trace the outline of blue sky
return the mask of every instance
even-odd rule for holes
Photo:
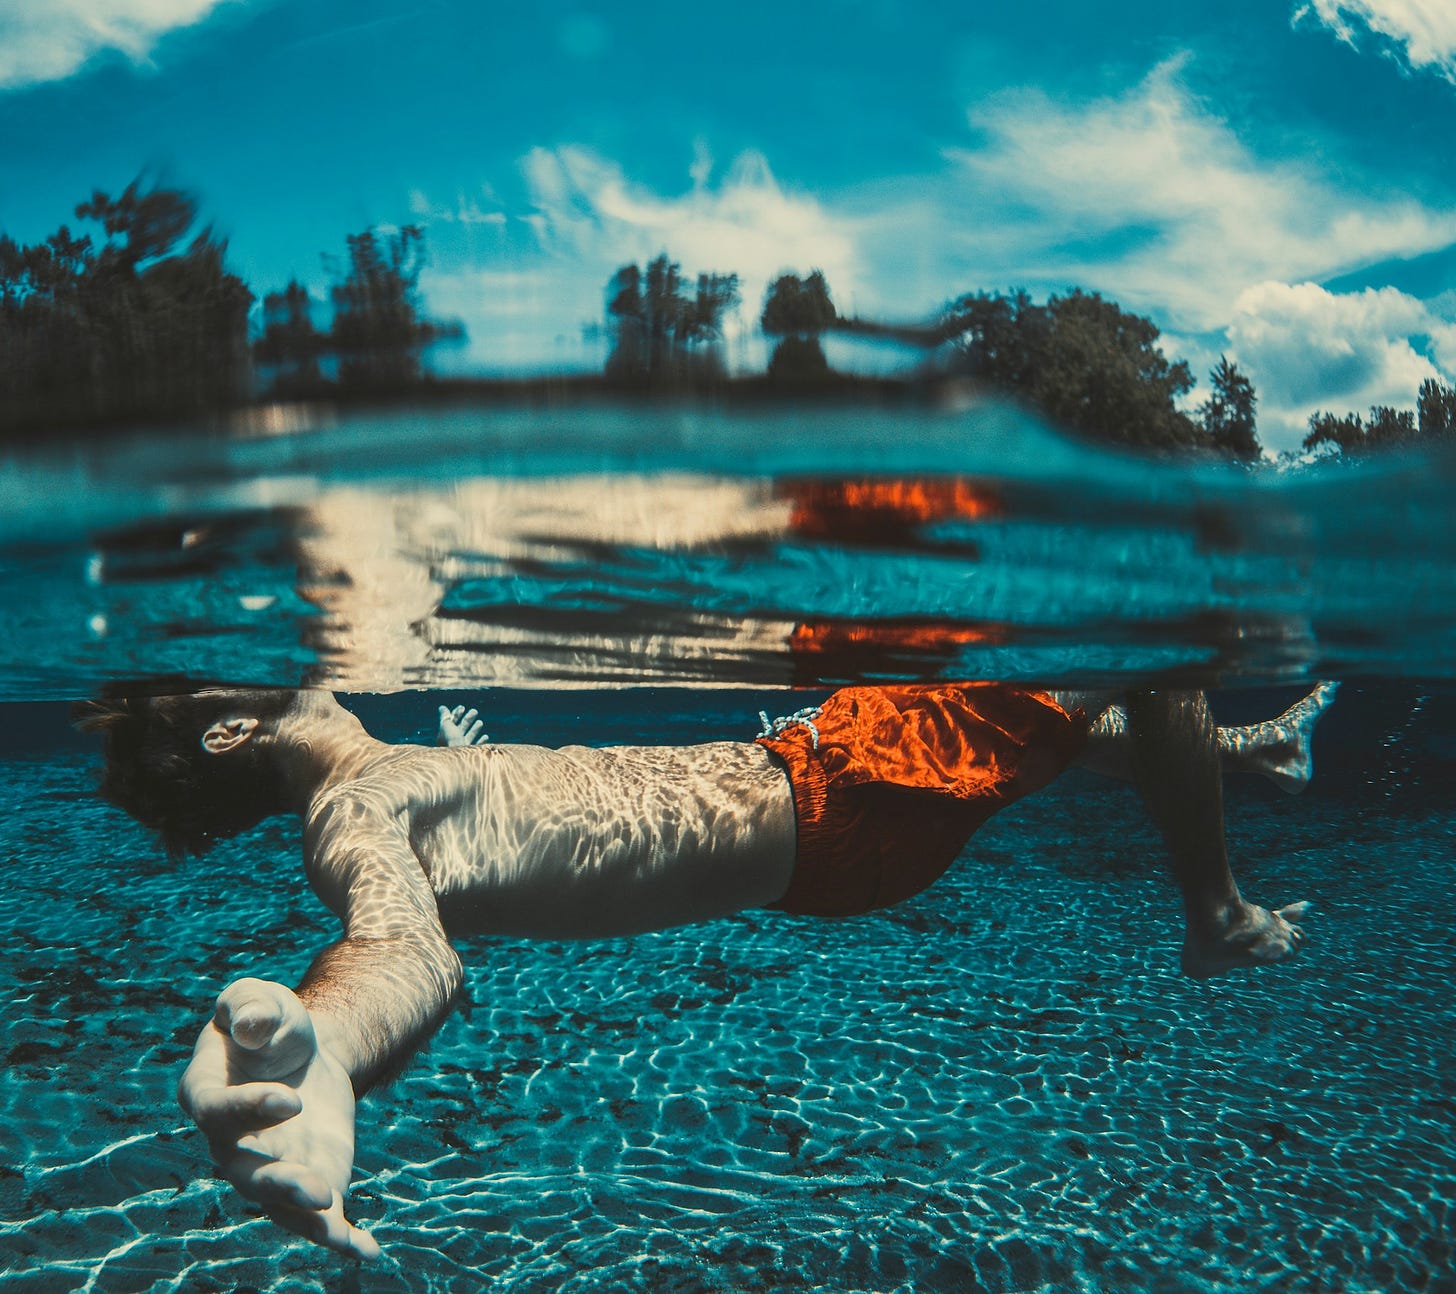
[[[1261,435],[1275,449],[1296,444],[1311,409],[1411,403],[1423,378],[1456,376],[1456,10],[1449,0],[1065,0],[1026,6],[874,0],[713,6],[417,0],[7,0],[0,8],[0,229],[24,241],[45,237],[96,187],[118,190],[139,172],[192,189],[230,246],[230,262],[260,294],[297,276],[322,299],[329,279],[320,255],[342,251],[344,235],[373,225],[423,224],[432,260],[422,284],[433,313],[462,318],[471,338],[459,361],[481,371],[587,365],[598,355],[582,326],[601,316],[604,281],[618,264],[667,250],[688,270],[738,271],[745,301],[729,354],[751,364],[763,355],[751,326],[773,274],[822,267],[841,310],[900,319],[923,317],[960,292],[1024,287],[1038,296],[1075,285],[1099,290],[1158,321],[1170,352],[1204,373],[1226,352],[1251,374],[1261,395]]]

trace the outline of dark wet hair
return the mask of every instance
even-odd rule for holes
[[[203,853],[219,840],[228,838],[287,808],[280,775],[255,739],[222,755],[207,754],[200,741],[211,724],[231,717],[252,716],[265,722],[283,716],[295,702],[298,693],[283,689],[202,688],[174,693],[137,692],[115,684],[94,700],[79,702],[72,709],[73,722],[83,731],[100,733],[104,740],[105,768],[99,790],[102,797],[157,833],[171,856]]]

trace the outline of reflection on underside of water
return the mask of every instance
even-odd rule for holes
[[[12,646],[0,685],[13,698],[67,695],[110,678],[183,675],[361,691],[472,686],[770,685],[980,677],[1087,683],[1150,675],[1229,686],[1363,674],[1442,676],[1450,669],[1456,585],[1448,458],[1285,474],[1123,460],[1058,441],[1025,419],[988,411],[889,425],[878,413],[846,443],[809,418],[791,454],[777,448],[788,429],[770,420],[640,417],[629,426],[602,418],[541,427],[545,443],[577,443],[579,461],[609,460],[604,470],[563,469],[561,450],[532,452],[516,420],[477,414],[474,434],[500,448],[493,460],[448,420],[434,431],[459,458],[389,458],[389,423],[353,427],[371,454],[351,445],[339,426],[262,441],[270,457],[245,440],[157,480],[157,464],[143,451],[98,463],[12,462],[0,498],[30,497],[39,485],[85,484],[70,524],[22,506],[0,554],[7,575]],[[735,438],[746,446],[730,471],[722,465]]]

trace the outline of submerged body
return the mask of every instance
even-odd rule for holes
[[[392,820],[428,880],[447,931],[560,939],[610,937],[705,920],[777,901],[788,887],[795,854],[794,806],[787,779],[765,748],[747,743],[720,742],[685,748],[477,746],[447,750],[383,746],[365,770],[319,795],[309,808],[305,842],[310,877],[327,903],[339,910],[346,904],[351,875],[337,860],[346,856],[349,833],[372,834]]]
[[[935,879],[979,823],[1004,804],[1049,782],[1082,747],[1093,766],[1135,774],[1169,847],[1186,914],[1184,968],[1197,976],[1281,959],[1299,948],[1301,904],[1272,912],[1244,901],[1229,871],[1222,835],[1221,762],[1296,781],[1307,775],[1309,733],[1330,692],[1321,689],[1270,726],[1218,731],[1200,694],[1143,694],[1123,710],[1075,709],[1050,696],[984,683],[936,689],[846,689],[815,710],[768,725],[760,740],[679,747],[390,747],[376,740],[326,692],[290,693],[280,704],[243,690],[98,706],[92,725],[108,729],[108,794],[168,838],[208,841],[208,793],[229,834],[246,825],[235,803],[303,816],[305,866],[312,887],[343,920],[343,937],[320,953],[297,988],[248,977],[224,989],[181,1083],[180,1100],[207,1136],[223,1175],[282,1224],[338,1251],[371,1257],[379,1247],[343,1217],[353,1157],[354,1098],[399,1066],[442,1021],[462,983],[462,967],[448,936],[459,931],[578,939],[651,930],[776,904],[794,911],[842,914],[896,901]]]

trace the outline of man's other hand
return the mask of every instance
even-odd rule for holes
[[[489,741],[489,736],[484,731],[483,721],[479,719],[477,709],[458,706],[451,709],[441,704],[439,708],[439,724],[437,736],[437,745],[455,747],[483,744]]]

